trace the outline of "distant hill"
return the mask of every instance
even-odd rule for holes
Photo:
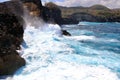
[[[78,6],[76,7],[71,7],[59,6],[60,9],[85,9],[89,7]]]
[[[117,9],[113,9],[111,10],[116,11],[120,12],[120,8],[115,8]]]
[[[104,22],[110,22],[108,21],[113,22],[120,22],[120,8],[116,9],[110,9],[105,6],[97,4],[98,5],[94,5],[89,7],[81,7],[83,6],[75,7],[63,7],[59,6],[60,10],[61,10],[62,18],[71,18],[75,20],[82,21],[89,21]]]
[[[94,5],[88,8],[95,10],[111,10],[105,6],[97,4],[98,5]]]
[[[79,22],[79,21],[83,21],[98,22],[120,22],[120,9],[110,9],[105,6],[97,4],[98,5],[94,5],[89,7],[77,6],[79,7],[71,7],[59,6],[54,3],[50,2],[48,3],[46,3],[45,6],[47,8],[49,8],[45,10],[46,16],[49,22],[50,21],[54,21],[59,24],[71,24],[75,23],[75,24]]]
[[[84,13],[82,12],[87,13],[91,13],[96,14],[97,12],[104,11],[110,11],[110,9],[105,6],[97,4],[98,5],[94,5],[90,7],[84,7],[80,6],[76,7],[67,7],[59,6],[60,10],[61,8],[62,13],[62,17],[67,17],[75,13],[80,13],[80,12]]]

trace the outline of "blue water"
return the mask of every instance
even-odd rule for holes
[[[49,24],[42,26],[42,31],[41,29],[41,25],[40,28],[36,28],[33,26],[27,25],[27,26],[24,33],[24,40],[25,42],[21,45],[22,47],[21,56],[25,59],[27,64],[22,68],[15,73],[13,77],[8,78],[7,80],[58,80],[120,80],[120,23],[107,23],[81,22],[77,25],[63,25],[62,28],[63,29],[67,30],[73,36],[62,36],[61,33],[61,29],[59,25]]]
[[[89,39],[89,38],[85,40],[78,39],[77,41],[71,43],[71,47],[75,49],[76,49],[76,53],[79,55],[88,56],[88,60],[86,61],[83,60],[83,64],[98,65],[103,65],[108,68],[112,70],[114,72],[118,74],[118,77],[120,77],[120,23],[104,23],[88,22],[80,22],[79,25],[71,25],[73,26],[68,25],[64,26],[64,29],[68,30],[72,35],[73,36],[78,36],[82,35],[91,37],[94,39]]]

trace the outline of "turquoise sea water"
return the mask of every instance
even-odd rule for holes
[[[74,49],[76,49],[78,55],[88,56],[88,60],[84,61],[83,60],[83,64],[94,65],[102,65],[108,68],[112,71],[118,74],[119,80],[120,78],[120,66],[119,68],[120,64],[120,23],[104,23],[88,22],[81,22],[77,25],[73,25],[71,26],[67,25],[66,27],[63,27],[68,30],[73,36],[74,37],[72,38],[77,40],[72,44],[74,45],[72,45]],[[85,40],[81,40],[81,37],[86,37],[86,39]]]
[[[77,25],[64,25],[61,27],[71,33],[72,36],[63,36],[62,37],[60,29],[61,30],[60,26],[51,24],[45,24],[43,27],[45,28],[36,28],[33,26],[27,25],[24,35],[24,41],[22,45],[21,44],[22,47],[21,56],[25,59],[27,63],[25,67],[22,68],[15,73],[13,77],[10,77],[6,79],[9,80],[120,80],[120,23],[101,23],[81,22]]]

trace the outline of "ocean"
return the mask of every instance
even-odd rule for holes
[[[75,25],[62,25],[62,29],[67,30],[73,36],[64,36],[62,35],[60,26],[56,24],[44,24],[44,26],[35,28],[34,26],[28,25],[27,26],[24,33],[24,41],[22,45],[21,44],[22,49],[20,54],[26,61],[26,66],[23,67],[16,72],[13,77],[8,77],[7,80],[120,80],[120,23],[106,23],[86,22],[80,22],[79,24]]]

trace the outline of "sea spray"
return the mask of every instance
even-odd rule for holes
[[[32,16],[28,13],[30,13],[26,8],[24,11],[24,16],[23,17],[25,21],[25,27],[35,27],[35,28],[40,30],[42,33],[42,31],[47,32],[55,32],[55,34],[59,34],[60,37],[62,34],[61,27],[57,24],[53,23],[55,24],[49,24],[43,21],[43,19],[41,19],[41,18],[36,16]]]

